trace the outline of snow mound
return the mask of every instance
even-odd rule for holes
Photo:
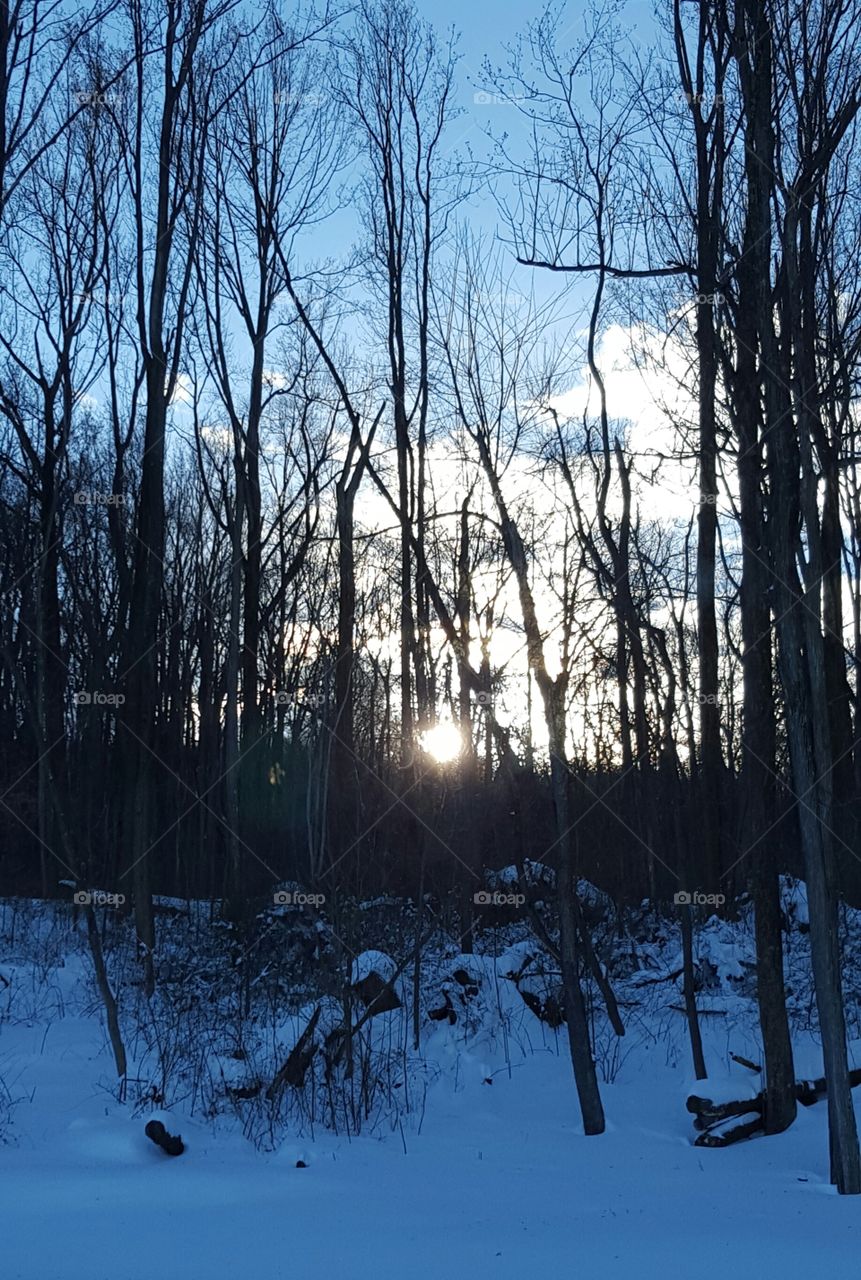
[[[353,962],[351,973],[351,985],[355,985],[365,980],[371,973],[375,973],[385,982],[391,982],[395,975],[397,966],[390,956],[383,952],[374,949],[362,952]]]
[[[525,884],[529,887],[539,887],[554,888],[556,883],[556,873],[553,868],[541,862],[526,860],[524,864]],[[485,882],[490,889],[510,889],[520,887],[521,879],[517,866],[510,864],[498,870],[487,869],[484,874]]]

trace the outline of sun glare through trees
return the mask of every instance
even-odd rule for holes
[[[858,1274],[861,1228],[861,449],[861,0],[474,0],[0,0],[0,1271],[3,1280],[280,1280],[305,1272],[354,1280],[507,1280],[577,1274],[620,1280],[809,1280]]]

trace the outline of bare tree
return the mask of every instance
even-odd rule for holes
[[[0,409],[14,428],[39,509],[40,551],[36,576],[34,629],[36,668],[35,712],[47,754],[40,759],[38,821],[42,850],[42,891],[47,893],[45,851],[53,841],[49,775],[60,780],[64,774],[66,663],[63,652],[59,579],[62,537],[62,490],[76,408],[103,370],[105,353],[94,301],[102,289],[103,227],[97,212],[110,197],[112,171],[116,169],[116,154],[97,111],[61,129],[55,117],[64,120],[76,67],[67,65],[64,100],[47,108],[28,134],[40,154],[17,187],[15,203],[22,230],[6,242],[4,282],[0,294],[0,347],[4,356],[0,384]],[[40,147],[44,135],[59,135],[51,148]]]
[[[848,1076],[845,1021],[842,1003],[833,863],[832,775],[834,763],[828,718],[818,712],[828,705],[821,585],[825,573],[823,515],[817,496],[816,462],[823,450],[810,400],[816,393],[815,355],[817,251],[813,230],[817,204],[826,198],[829,170],[859,110],[861,86],[852,50],[855,13],[812,6],[792,11],[805,32],[802,59],[782,15],[762,0],[751,0],[737,11],[733,37],[744,111],[746,192],[751,222],[748,251],[756,265],[756,334],[763,399],[769,488],[767,514],[770,585],[778,644],[778,671],[785,700],[788,742],[811,911],[811,948],[828,1089],[832,1180],[843,1194],[861,1194],[861,1161]],[[786,105],[791,102],[800,140],[797,157],[788,156],[778,141],[786,127]],[[775,226],[773,201],[779,201],[781,221]],[[773,254],[779,255],[777,279],[772,272]]]
[[[136,57],[128,88],[132,101],[126,117],[126,177],[135,229],[137,328],[145,401],[139,494],[135,525],[134,564],[123,663],[126,690],[122,718],[127,796],[123,833],[130,860],[125,874],[133,877],[136,923],[147,991],[153,991],[155,945],[148,856],[154,837],[155,734],[153,726],[165,540],[164,480],[168,415],[179,386],[193,277],[194,250],[200,231],[203,163],[207,133],[217,109],[218,60],[231,56],[226,48],[215,49],[220,22],[235,8],[232,0],[210,8],[203,0],[170,0],[163,11],[150,5],[132,10],[129,33]]]

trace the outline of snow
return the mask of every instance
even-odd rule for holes
[[[163,895],[154,895],[153,900],[154,906],[165,908],[184,913],[188,912],[189,908],[189,904],[185,899]]]
[[[755,969],[755,952],[749,941],[746,946],[739,936],[739,931],[731,922],[712,916],[698,932],[697,941],[697,957],[700,965],[707,962],[715,972],[720,983],[724,984],[729,980],[742,980],[747,976],[746,969]]]
[[[534,940],[526,939],[514,944],[498,957],[496,964],[497,971],[501,977],[511,977],[521,972],[536,953],[537,949]]]
[[[29,1040],[40,1118],[18,1145],[0,1149],[5,1280],[137,1280],[211,1280],[229,1276],[282,1278],[301,1272],[366,1280],[410,1275],[417,1280],[437,1280],[441,1274],[508,1280],[543,1274],[662,1280],[673,1275],[742,1280],[856,1275],[861,1226],[858,1202],[833,1195],[825,1179],[824,1108],[803,1112],[789,1134],[719,1152],[700,1152],[689,1145],[686,1119],[667,1080],[658,1078],[604,1088],[610,1131],[599,1138],[583,1138],[565,1055],[539,1053],[509,1078],[503,1071],[489,1087],[465,1072],[460,1089],[433,1096],[421,1136],[385,1140],[319,1137],[315,1143],[287,1144],[276,1155],[258,1156],[248,1144],[173,1114],[156,1113],[188,1143],[184,1157],[168,1159],[142,1136],[146,1115],[135,1120],[105,1097],[81,1087],[98,1038],[91,1025],[76,1024],[43,1049],[35,1032]]]
[[[490,889],[504,889],[517,888],[520,883],[520,874],[517,866],[512,863],[500,869],[494,870],[485,870],[484,875],[485,881]],[[543,863],[527,859],[524,863],[524,869],[527,885],[542,885],[548,887],[554,887],[556,880],[556,874],[553,868]]]
[[[706,1079],[698,1080],[692,1075],[686,1080],[683,1092],[685,1098],[692,1093],[718,1104],[755,1097],[762,1087],[760,1076],[749,1070],[742,1069],[737,1071],[709,1075]]]
[[[786,916],[792,919],[799,925],[809,925],[809,916],[806,884],[802,881],[789,876],[781,876],[781,905]]]
[[[292,1121],[270,1150],[247,1141],[237,1112],[208,1113],[190,1090],[178,1090],[164,1105],[114,1098],[111,1055],[85,949],[73,950],[59,925],[45,923],[40,963],[31,958],[29,920],[21,918],[12,937],[7,922],[0,971],[11,984],[0,1002],[0,1074],[13,1104],[0,1128],[2,1280],[291,1280],[297,1273],[360,1280],[518,1280],[543,1275],[635,1280],[757,1280],[855,1276],[861,1247],[861,1202],[837,1196],[829,1184],[825,1105],[802,1109],[789,1132],[718,1151],[696,1149],[684,1099],[693,1088],[717,1101],[756,1093],[760,1078],[730,1060],[731,1051],[759,1061],[755,1010],[734,978],[730,940],[712,923],[697,933],[699,955],[720,962],[708,1003],[721,1014],[702,1018],[709,1080],[695,1083],[675,984],[617,985],[619,998],[640,1000],[623,1042],[596,1032],[608,1132],[588,1139],[582,1133],[564,1028],[556,1034],[528,1012],[509,975],[547,962],[535,940],[514,932],[485,954],[465,956],[443,950],[424,964],[429,1008],[448,983],[459,1021],[431,1026],[416,1057],[411,1055],[408,1008],[371,1019],[368,1046],[392,1063],[392,1098],[409,1091],[411,1105],[394,1111],[389,1096],[360,1135]],[[323,1006],[318,1033],[338,1023],[339,1003],[333,998],[302,1001],[273,1028],[271,1042],[248,1046],[248,1061],[214,1042],[205,1060],[211,1075],[240,1083],[251,1070],[282,1061],[318,1003]],[[664,923],[639,947],[643,973],[672,973],[679,937]],[[821,1053],[814,1030],[794,1033],[798,1077],[821,1074]],[[144,1137],[144,1125],[155,1117],[186,1143],[185,1155],[171,1160]],[[352,978],[372,971],[391,973],[392,957],[371,949],[358,956]],[[145,1044],[130,1040],[130,1079],[149,1080],[153,1074]],[[805,963],[805,936],[793,934],[791,952],[799,975]],[[745,922],[734,924],[737,956],[745,957],[749,933]],[[472,996],[451,975],[461,967],[478,981]]]
[[[363,952],[353,961],[351,977],[351,983],[354,985],[365,980],[371,973],[375,973],[385,982],[390,982],[395,975],[397,967],[392,958],[380,951],[371,949]]]

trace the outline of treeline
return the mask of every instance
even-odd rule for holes
[[[146,987],[155,983],[153,892],[215,896],[234,906],[287,876],[346,893],[459,893],[466,937],[483,866],[546,860],[558,868],[559,951],[575,1075],[587,1133],[604,1129],[579,977],[592,952],[574,886],[586,874],[621,901],[750,891],[755,899],[768,1132],[787,1127],[796,1109],[783,988],[778,872],[805,874],[836,1180],[841,1190],[861,1190],[847,1067],[836,928],[838,892],[860,895],[861,482],[855,445],[861,344],[858,5],[751,0],[669,5],[658,16],[650,52],[626,37],[611,9],[589,11],[573,40],[560,9],[543,14],[471,101],[456,50],[404,0],[366,0],[346,13],[185,0],[76,7],[21,0],[0,21],[0,718],[2,890],[53,895],[64,881],[124,892],[132,903]],[[456,143],[465,112],[480,113],[491,134],[482,160]],[[460,753],[434,752],[429,732],[442,721],[459,729]],[[470,230],[476,208],[494,213],[498,232],[485,238]],[[696,1066],[703,1070],[692,984],[686,998]],[[692,970],[692,913],[682,909],[687,971]],[[643,404],[627,404],[614,387],[638,385]]]

